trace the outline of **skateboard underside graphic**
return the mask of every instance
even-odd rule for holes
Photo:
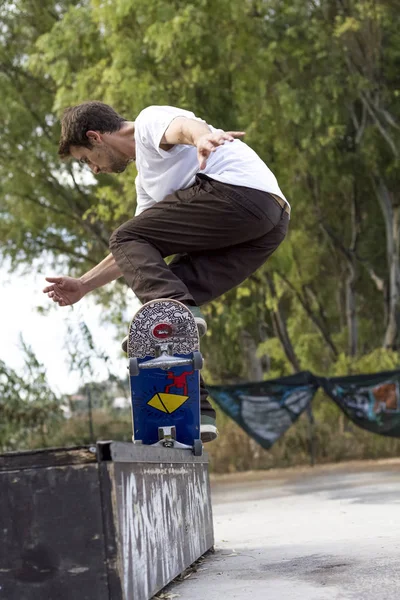
[[[134,439],[145,444],[157,444],[176,447],[192,447],[196,455],[201,453],[200,430],[200,371],[202,364],[197,327],[193,316],[186,306],[174,300],[158,300],[145,304],[133,318],[129,332],[128,347]]]

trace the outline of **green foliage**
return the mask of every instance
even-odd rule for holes
[[[390,299],[398,293],[398,273],[389,256],[391,248],[398,252],[399,236],[393,235],[393,211],[399,204],[400,103],[399,96],[400,33],[397,2],[369,0],[311,2],[300,0],[241,1],[181,0],[82,0],[16,0],[0,6],[0,82],[2,93],[0,143],[0,226],[1,252],[15,264],[29,266],[34,259],[63,266],[72,274],[79,274],[100,261],[108,251],[108,236],[119,223],[133,215],[135,205],[134,168],[119,176],[89,176],[80,166],[60,163],[56,155],[60,113],[65,106],[92,98],[108,102],[130,120],[149,104],[170,104],[189,108],[216,127],[247,130],[246,140],[273,170],[293,207],[289,237],[265,265],[246,282],[205,308],[211,329],[203,345],[207,361],[207,379],[213,383],[241,381],[258,376],[268,378],[288,374],[301,367],[326,376],[398,367],[397,341],[381,349],[389,321]],[[125,295],[123,285],[97,293],[106,310],[105,317],[123,328]],[[85,357],[74,357],[79,369],[93,350],[88,345]],[[324,415],[336,423],[337,415]]]
[[[111,373],[108,378],[98,381],[92,381],[80,386],[72,398],[77,397],[85,400],[74,404],[69,396],[72,418],[82,413],[86,413],[88,409],[88,394],[90,393],[93,411],[106,411],[110,418],[120,413],[121,409],[114,409],[113,406],[115,398],[124,398],[129,406],[130,400],[129,378],[120,379]]]
[[[76,327],[70,324],[67,326],[66,347],[69,358],[69,368],[71,372],[76,371],[80,376],[81,380],[88,378],[92,380],[95,373],[94,361],[97,360],[101,361],[103,369],[107,371],[107,364],[110,360],[108,355],[101,349],[96,348],[91,331],[84,321],[80,321]]]
[[[86,52],[99,56],[97,49],[93,48],[87,23],[79,17],[85,7],[75,1],[54,2],[49,0],[39,3],[34,0],[18,0],[0,7],[0,82],[2,93],[0,142],[2,149],[0,157],[0,236],[2,242],[2,254],[11,258],[12,266],[31,264],[35,258],[38,266],[53,259],[54,264],[60,264],[74,272],[80,272],[97,263],[108,252],[108,240],[117,220],[122,221],[133,213],[135,196],[131,191],[126,202],[115,207],[115,199],[111,190],[120,195],[124,185],[111,178],[104,177],[100,180],[83,175],[82,169],[75,165],[60,163],[57,156],[57,146],[60,129],[55,107],[57,90],[51,69],[41,70],[36,60],[35,44],[41,40],[51,52],[51,31],[66,31],[65,22],[75,27],[70,33],[74,43],[69,47],[75,51],[75,59],[71,57],[70,63],[63,66],[64,85],[82,62],[82,49],[76,43],[76,23],[71,23],[70,12],[78,16],[78,20],[88,37]],[[99,199],[101,210],[96,211]]]
[[[63,413],[61,407],[62,399],[56,396],[47,383],[45,368],[38,361],[30,348],[22,341],[25,358],[25,363],[22,371],[23,375],[19,375],[16,371],[8,367],[4,362],[0,360],[0,452],[9,451],[19,449],[26,449],[32,447],[34,439],[40,440],[40,445],[46,445],[47,433],[54,428],[58,427],[63,420]]]
[[[134,212],[134,169],[120,177],[84,178],[79,167],[58,164],[54,152],[59,129],[57,118],[63,107],[93,97],[109,102],[130,119],[148,104],[167,103],[189,108],[218,127],[247,129],[247,140],[272,167],[293,206],[290,238],[260,272],[256,282],[241,287],[208,310],[213,323],[207,349],[213,357],[213,378],[246,378],[247,367],[238,358],[244,328],[261,345],[276,336],[283,346],[284,359],[269,357],[283,373],[298,363],[320,371],[332,369],[339,352],[347,352],[351,331],[345,317],[346,283],[351,261],[355,262],[356,319],[376,324],[357,346],[358,353],[371,353],[383,338],[386,325],[385,291],[390,278],[385,249],[385,227],[371,177],[384,179],[392,190],[397,183],[398,105],[394,100],[397,91],[398,36],[393,3],[362,0],[346,5],[280,0],[263,3],[199,0],[184,2],[129,0],[44,3],[40,12],[33,0],[19,0],[12,7],[6,5],[2,13],[5,25],[1,49],[9,68],[2,71],[7,99],[3,108],[10,126],[3,131],[2,147],[11,149],[2,167],[3,238],[9,240],[2,251],[23,264],[42,255],[44,248],[74,271],[81,271],[104,256],[112,228]],[[284,321],[293,350],[289,349],[276,325],[277,317]],[[20,177],[14,177],[16,157],[23,157],[29,164]],[[34,114],[20,94],[20,89],[37,97]],[[221,352],[220,343],[226,366],[218,372],[214,355]],[[111,313],[116,314],[110,295],[101,295]],[[269,294],[267,275],[272,274],[276,293]],[[355,204],[359,207],[357,224],[352,215]],[[377,277],[383,284],[377,289]]]
[[[76,414],[61,423],[59,427],[50,429],[49,430],[46,437],[46,446],[51,447],[63,447],[92,444],[97,440],[112,440],[130,442],[132,438],[132,423],[130,411],[123,412],[119,414],[115,414],[102,410],[93,410],[93,430],[96,437],[92,437],[88,424],[87,417],[83,414]],[[32,447],[43,447],[43,442],[38,436],[32,440]]]
[[[338,376],[344,373],[350,374],[375,373],[386,371],[395,370],[399,368],[400,362],[400,353],[381,348],[377,348],[371,352],[355,359],[345,355],[344,353],[340,354],[334,368],[334,372],[330,374]]]

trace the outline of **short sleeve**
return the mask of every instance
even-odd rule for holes
[[[176,145],[168,151],[166,151],[160,148],[161,140],[166,130],[172,121],[179,116],[204,122],[201,118],[196,117],[194,113],[186,110],[169,106],[149,106],[140,112],[135,122],[135,139],[147,149],[157,152],[161,156],[166,157],[174,155],[181,151],[186,145]]]

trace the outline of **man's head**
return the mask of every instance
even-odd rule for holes
[[[133,134],[128,141],[122,133],[131,128],[127,127],[128,121],[119,115],[112,107],[100,102],[86,102],[66,109],[61,119],[61,135],[58,154],[63,159],[70,157],[88,165],[94,173],[105,172],[112,172],[119,173],[124,171],[126,167],[134,158],[134,145]]]

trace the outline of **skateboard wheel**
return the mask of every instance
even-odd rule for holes
[[[203,445],[201,439],[195,439],[194,441],[193,450],[193,454],[196,456],[202,456],[203,452]]]
[[[193,366],[195,370],[201,370],[203,366],[203,358],[201,352],[197,351],[194,351],[193,354]]]
[[[129,370],[130,376],[135,376],[139,375],[140,369],[139,371],[139,366],[138,359],[136,358],[130,358],[129,363]]]

